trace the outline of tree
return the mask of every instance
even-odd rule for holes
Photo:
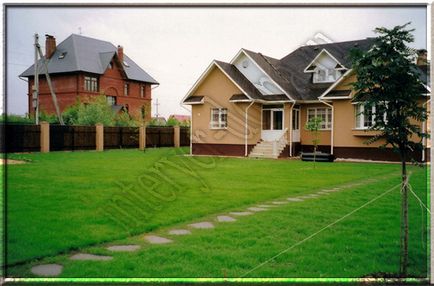
[[[314,167],[315,169],[316,158],[317,148],[320,142],[319,135],[319,131],[321,126],[322,120],[320,117],[312,117],[306,122],[305,129],[313,133],[313,137],[312,142],[314,146],[314,152],[313,150],[314,156]]]
[[[414,62],[415,51],[406,45],[414,41],[413,29],[407,29],[409,23],[390,29],[376,27],[375,31],[378,35],[374,40],[372,47],[366,53],[356,49],[352,54],[352,67],[357,79],[352,85],[355,92],[353,101],[364,105],[363,114],[371,117],[373,122],[369,129],[377,131],[376,135],[366,142],[368,144],[383,139],[382,149],[389,145],[400,157],[401,165],[401,227],[400,242],[401,246],[400,261],[400,274],[406,277],[408,261],[408,183],[406,163],[410,158],[411,153],[415,151],[423,151],[422,140],[429,135],[422,132],[420,126],[427,118],[427,113],[422,104],[422,93],[428,93],[423,87],[418,68]]]
[[[167,126],[179,126],[180,124],[180,123],[176,118],[172,117],[171,117],[167,120],[166,125]]]

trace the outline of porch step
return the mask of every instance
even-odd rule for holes
[[[254,158],[266,158],[277,159],[282,152],[286,146],[287,144],[286,140],[279,140],[281,141],[276,141],[275,143],[271,141],[262,141],[257,144],[252,150],[249,155],[249,157]],[[276,150],[274,150],[274,143],[276,147]]]

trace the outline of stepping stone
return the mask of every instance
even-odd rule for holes
[[[170,230],[168,233],[171,235],[187,235],[192,233],[188,230],[184,229],[173,229],[175,230]]]
[[[237,220],[229,216],[217,216],[217,221],[220,222],[233,222]]]
[[[305,199],[309,199],[312,197],[308,196],[301,196],[297,198]]]
[[[198,229],[209,229],[214,228],[214,225],[210,222],[198,222],[200,223],[189,224],[190,227]]]
[[[161,237],[154,235],[146,235],[145,238],[149,243],[154,244],[165,244],[173,242],[172,240],[162,237]]]
[[[83,253],[79,253],[70,257],[71,260],[82,260],[101,261],[105,261],[113,259],[113,257],[112,256],[108,256],[89,254]]]
[[[107,250],[119,252],[132,252],[137,250],[141,247],[138,245],[114,245],[106,248]]]
[[[247,212],[230,212],[231,215],[240,216],[246,216],[254,214],[251,212],[245,211]]]
[[[309,194],[311,195],[307,195],[312,198],[315,198],[320,197],[318,195],[314,194]]]
[[[247,209],[254,212],[266,211],[267,209],[265,208],[255,207],[251,207]]]
[[[63,269],[63,266],[58,264],[44,264],[42,265],[38,265],[31,268],[31,272],[34,274],[41,276],[59,276]]]
[[[275,205],[270,205],[265,204],[261,205],[259,205],[257,206],[263,208],[276,207]]]
[[[281,205],[289,203],[285,201],[273,201],[275,202],[271,202],[276,205]]]
[[[287,198],[287,201],[297,202],[304,201],[303,199],[299,198]]]

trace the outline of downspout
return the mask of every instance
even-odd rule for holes
[[[248,155],[248,110],[254,103],[254,101],[253,101],[246,107],[245,112],[245,157],[249,156]]]
[[[334,144],[334,106],[331,104],[326,102],[321,99],[318,100],[331,108],[332,112],[332,116],[331,121],[332,121],[331,128],[331,153],[333,156]]]
[[[293,101],[290,110],[290,121],[289,132],[290,136],[288,137],[290,138],[289,145],[290,147],[289,154],[291,158],[293,154],[293,135],[292,129],[293,123],[293,109],[295,105],[295,101]]]
[[[425,160],[425,146],[427,142],[427,140],[425,136],[422,140],[422,156],[421,161],[424,162]],[[428,128],[424,126],[428,124],[426,120],[424,123],[423,121],[422,128],[422,133],[425,133],[425,129]],[[422,106],[425,107],[431,100],[431,98],[425,102]]]

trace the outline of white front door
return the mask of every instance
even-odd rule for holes
[[[300,142],[300,110],[298,109],[293,109],[292,114],[292,141],[295,142]]]
[[[262,127],[261,136],[262,140],[267,141],[272,141],[277,140],[281,137],[284,127],[284,111],[282,105],[264,105],[262,111]]]

